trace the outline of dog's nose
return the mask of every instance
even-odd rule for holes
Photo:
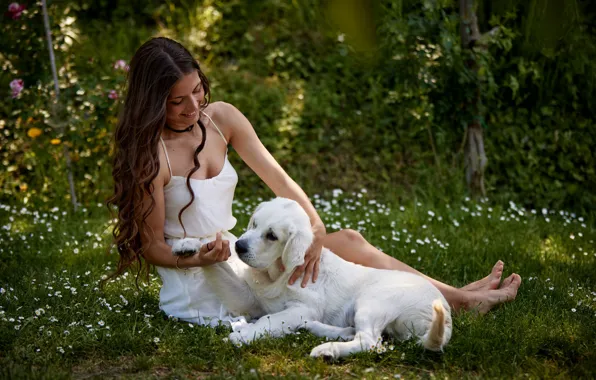
[[[235,244],[235,249],[237,254],[243,254],[247,252],[248,252],[248,245],[246,241],[244,240],[237,240]]]

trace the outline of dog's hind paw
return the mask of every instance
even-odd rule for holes
[[[320,357],[328,361],[333,361],[339,358],[339,351],[336,346],[333,342],[328,342],[330,343],[325,343],[320,345],[316,347],[311,351],[310,356],[314,358]]]
[[[192,238],[185,238],[183,239],[179,239],[175,241],[172,246],[172,253],[176,256],[189,256],[194,254],[200,250],[202,243],[201,245],[200,239]]]

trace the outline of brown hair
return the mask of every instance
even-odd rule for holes
[[[171,89],[178,80],[196,70],[200,78],[205,94],[205,100],[201,105],[202,109],[207,106],[210,98],[209,82],[197,62],[186,48],[174,40],[161,37],[146,41],[136,52],[131,61],[127,81],[127,92],[123,108],[113,138],[114,151],[112,175],[114,180],[114,194],[107,202],[108,206],[116,206],[118,210],[118,218],[113,231],[114,241],[120,257],[117,269],[113,276],[118,276],[135,263],[138,264],[137,281],[143,267],[149,273],[149,265],[144,265],[141,234],[149,232],[145,220],[152,211],[155,205],[152,182],[158,175],[160,167],[158,152],[159,139],[166,122],[166,101]],[[206,133],[204,124],[199,119],[198,123],[202,131],[202,140],[194,154],[194,167],[187,176],[186,184],[191,194],[191,201],[179,212],[179,220],[182,224],[181,213],[193,203],[195,196],[190,184],[190,176],[199,169],[198,153],[204,148]],[[143,205],[143,200],[149,194],[152,203],[147,207]]]

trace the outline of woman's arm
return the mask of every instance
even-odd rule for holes
[[[315,235],[315,239],[305,258],[305,264],[297,269],[289,280],[291,284],[303,273],[306,272],[301,285],[305,287],[312,274],[313,282],[316,281],[322,246],[322,241],[326,234],[326,229],[316,210],[305,193],[300,187],[281,167],[260,141],[253,127],[244,115],[232,105],[225,103],[218,103],[218,108],[216,112],[216,117],[224,127],[229,137],[229,142],[238,153],[244,162],[254,171],[277,196],[292,199],[298,202],[308,214]]]

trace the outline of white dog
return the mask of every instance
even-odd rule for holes
[[[416,337],[426,349],[438,351],[449,341],[452,331],[450,308],[442,294],[427,280],[417,275],[401,271],[372,269],[348,262],[324,248],[322,253],[318,281],[302,289],[298,281],[293,285],[287,285],[293,269],[304,262],[304,256],[313,239],[309,218],[298,203],[288,199],[279,198],[260,204],[252,217],[247,230],[234,245],[239,258],[250,267],[238,276],[225,261],[205,268],[205,272],[215,292],[230,311],[239,315],[261,316],[258,321],[230,334],[229,339],[236,344],[248,343],[266,335],[278,337],[303,327],[318,336],[334,339],[342,338],[344,342],[328,342],[315,347],[310,354],[314,357],[322,356],[333,359],[377,347],[382,343],[381,333],[386,333],[401,339]],[[285,272],[279,270],[278,259],[284,264]]]

